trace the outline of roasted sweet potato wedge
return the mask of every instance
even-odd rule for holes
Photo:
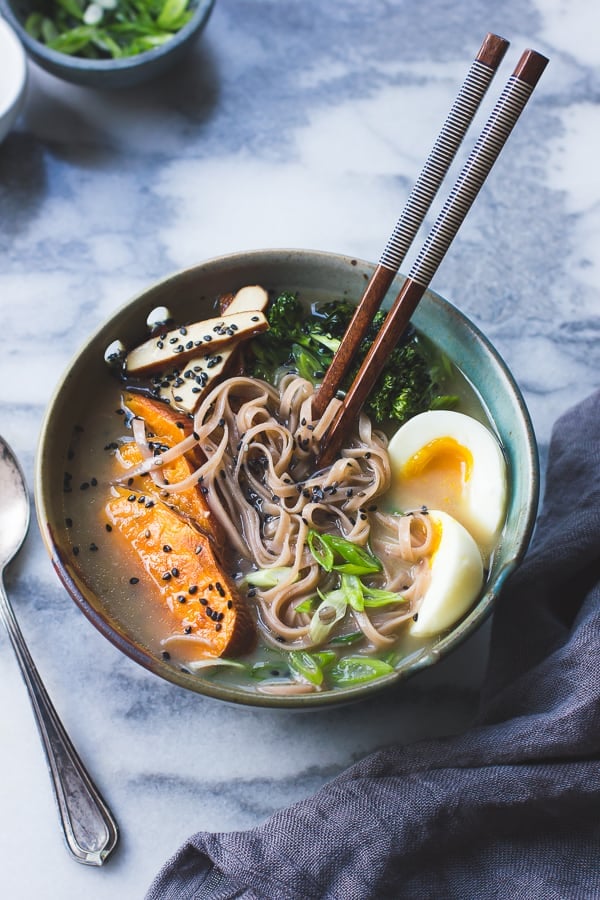
[[[232,582],[224,572],[215,554],[212,540],[174,510],[160,501],[150,506],[139,502],[139,497],[128,488],[114,488],[115,496],[108,501],[105,510],[111,525],[125,538],[140,560],[156,588],[156,598],[166,604],[173,618],[174,634],[193,635],[197,640],[195,644],[196,654],[199,642],[205,657],[236,656],[252,650],[255,640],[255,632],[250,613]]]
[[[201,641],[194,644],[195,656],[238,656],[253,647],[255,637],[254,626],[249,611],[226,572],[224,563],[225,543],[221,530],[198,484],[193,484],[186,490],[170,494],[167,487],[157,486],[148,474],[135,477],[128,486],[113,488],[113,496],[106,505],[105,512],[111,525],[125,538],[156,586],[156,597],[167,606],[173,618],[174,634],[192,635]],[[126,394],[123,401],[130,411],[144,420],[148,436],[159,445],[169,447],[178,443],[192,429],[190,420],[157,401],[142,395]],[[194,470],[197,463],[187,454],[165,464],[160,472],[169,484],[185,480]],[[143,459],[137,443],[133,440],[120,446],[117,457],[124,468],[131,468]]]
[[[132,413],[145,421],[148,431],[160,438],[168,438],[171,445],[181,441],[184,436],[190,434],[192,430],[192,420],[186,415],[176,412],[165,404],[145,395],[128,392],[123,395],[123,403]]]

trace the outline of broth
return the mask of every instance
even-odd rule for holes
[[[190,654],[184,640],[174,643],[165,640],[174,629],[170,611],[155,597],[156,589],[141,562],[109,524],[104,508],[110,494],[109,484],[116,477],[114,448],[124,440],[131,440],[132,436],[121,407],[122,387],[115,378],[101,393],[95,405],[78,423],[73,433],[65,466],[64,519],[74,564],[87,584],[102,601],[104,609],[123,631],[155,657],[161,656],[174,666],[189,672]],[[195,677],[231,683],[250,691],[261,690],[265,684],[289,681],[289,670],[284,649],[280,652],[261,642],[259,633],[259,643],[253,652],[239,658],[246,669],[220,667],[210,671],[200,670]],[[452,366],[445,383],[439,386],[444,393],[456,394],[460,399],[458,410],[476,419],[493,431],[493,427],[476,391],[462,373]],[[386,657],[393,666],[410,656],[426,653],[438,638],[414,638],[403,629]],[[365,641],[355,644],[331,644],[338,657],[364,649]],[[377,501],[391,512],[394,508],[393,490]],[[241,571],[239,564],[232,564],[231,576]]]

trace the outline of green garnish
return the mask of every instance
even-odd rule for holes
[[[245,576],[244,581],[249,585],[261,588],[272,588],[277,586],[288,579],[292,570],[291,567],[275,567],[268,569],[260,569],[250,573]]]
[[[191,0],[32,0],[30,13],[25,22],[25,28],[32,37],[58,52],[90,59],[115,59],[129,57],[160,46],[172,38],[192,17]]]
[[[308,534],[308,545],[315,560],[328,572],[333,571],[350,575],[368,575],[381,571],[382,567],[381,562],[366,549],[339,536],[321,533],[311,529]],[[336,555],[344,561],[335,563]]]
[[[379,659],[361,656],[343,658],[331,669],[329,675],[332,683],[338,686],[351,686],[361,684],[391,673],[395,670],[390,664]]]

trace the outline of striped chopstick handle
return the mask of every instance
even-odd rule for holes
[[[494,67],[477,57],[472,63],[468,73],[420,174],[409,196],[405,207],[397,222],[379,261],[380,265],[394,272],[398,271],[464,138],[467,130],[494,76],[496,69],[508,46],[508,42],[497,37],[498,51]]]
[[[548,60],[536,51],[526,50],[505,86],[442,209],[435,223],[409,273],[409,278],[425,288],[429,285],[442,260],[527,102]]]
[[[337,454],[352,423],[357,421],[360,411],[382,370],[392,350],[399,340],[448,248],[531,94],[548,61],[544,56],[528,49],[523,55],[495,106],[458,179],[367,354],[325,436],[317,463],[319,467],[328,466]]]
[[[510,43],[498,35],[487,33],[438,137],[381,257],[380,261],[367,285],[357,308],[338,349],[312,402],[313,418],[320,418],[343,382],[369,326],[380,306],[438,190],[493,77]]]

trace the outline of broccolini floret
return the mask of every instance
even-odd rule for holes
[[[254,354],[253,375],[272,382],[281,366],[295,371],[314,384],[320,383],[351,320],[355,307],[346,301],[334,301],[314,306],[309,314],[295,294],[284,292],[272,301],[267,312],[270,330],[254,339],[250,345]],[[413,327],[409,327],[391,354],[365,406],[365,410],[376,424],[383,424],[392,420],[400,424],[416,414],[432,408],[449,408],[456,404],[456,397],[439,394],[438,383],[442,366],[433,357]],[[348,388],[387,314],[381,311],[376,314],[359,349],[354,367],[343,388]]]

